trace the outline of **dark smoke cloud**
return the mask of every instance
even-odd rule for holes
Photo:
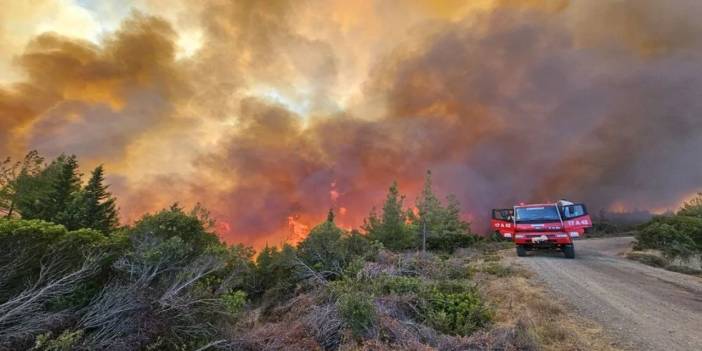
[[[36,148],[51,156],[61,153],[73,153],[93,159],[118,159],[124,156],[125,147],[142,133],[165,120],[169,120],[174,112],[174,101],[187,92],[187,85],[174,61],[174,32],[166,21],[136,13],[122,25],[121,29],[107,38],[100,47],[88,42],[70,39],[49,33],[41,35],[30,42],[24,53],[17,58],[17,63],[27,75],[27,81],[16,85],[0,96],[0,111],[3,123],[10,123],[9,128],[31,125],[29,131],[9,140],[21,145],[18,149]]]
[[[234,226],[235,232],[257,234],[261,227],[271,232],[285,213],[322,213],[330,182],[344,191],[339,201],[350,203],[354,214],[370,207],[369,197],[379,203],[383,191],[392,179],[399,179],[407,191],[415,193],[424,170],[433,169],[440,191],[458,193],[466,209],[481,223],[491,207],[509,206],[520,201],[553,201],[563,197],[586,202],[594,209],[621,206],[631,209],[675,206],[681,198],[702,186],[699,151],[702,144],[702,110],[697,93],[702,90],[699,62],[700,47],[691,40],[665,40],[664,33],[649,33],[656,44],[653,54],[647,38],[638,37],[632,43],[626,35],[644,23],[637,19],[614,27],[614,36],[605,47],[598,46],[600,38],[582,38],[569,27],[567,12],[555,17],[551,12],[509,9],[484,15],[476,22],[443,25],[439,33],[429,38],[419,53],[398,52],[375,71],[381,73],[369,86],[366,96],[384,96],[388,111],[382,119],[369,121],[346,115],[330,116],[302,128],[297,117],[278,107],[257,105],[257,109],[269,109],[264,113],[243,109],[241,134],[225,142],[226,158],[215,163],[231,174],[250,178],[232,192],[226,202],[234,205],[231,218],[247,218]],[[671,28],[665,33],[680,33],[679,28]],[[638,16],[654,15],[639,9]],[[688,24],[680,21],[677,25],[688,29]],[[618,13],[601,21],[617,19]],[[648,11],[664,10],[653,6]]]

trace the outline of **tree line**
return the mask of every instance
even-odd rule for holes
[[[454,196],[442,201],[433,193],[431,173],[427,172],[424,188],[413,208],[407,208],[395,182],[390,187],[380,211],[373,209],[359,230],[346,231],[336,225],[334,212],[329,210],[326,220],[313,227],[307,237],[297,245],[267,246],[257,254],[253,248],[241,244],[229,245],[222,242],[214,231],[214,223],[201,205],[187,211],[178,205],[144,216],[131,225],[119,225],[116,199],[109,191],[102,165],[96,167],[84,183],[76,156],[62,155],[47,163],[37,152],[31,152],[20,162],[4,161],[0,168],[0,244],[5,249],[0,258],[0,349],[68,350],[73,349],[175,350],[214,347],[229,349],[256,349],[246,337],[231,336],[236,329],[245,335],[243,311],[262,310],[264,315],[306,290],[332,286],[331,282],[343,282],[385,250],[398,251],[427,249],[448,252],[471,245],[480,240],[470,232],[470,224],[460,219],[460,207]],[[345,325],[356,325],[358,315],[354,304],[359,303],[368,311],[367,301],[345,300],[351,310],[340,309]],[[482,305],[473,293],[462,292],[454,298],[471,300],[468,305],[482,310]],[[473,326],[457,324],[446,332],[466,333],[473,330]],[[454,293],[427,287],[427,294]],[[482,320],[470,320],[471,325],[482,325]]]
[[[86,184],[82,184],[76,156],[61,155],[48,164],[44,164],[44,159],[35,151],[31,151],[23,160],[13,163],[10,157],[0,164],[0,213],[9,218],[16,216],[25,219],[39,219],[63,225],[68,229],[91,228],[106,233],[113,231],[118,225],[118,214],[114,197],[108,192],[104,177],[103,165],[98,166],[92,171]]]

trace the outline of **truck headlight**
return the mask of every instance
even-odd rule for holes
[[[579,237],[579,233],[577,232],[571,232],[569,233],[571,237]]]
[[[513,237],[518,238],[523,238],[526,236],[522,234],[517,234]]]

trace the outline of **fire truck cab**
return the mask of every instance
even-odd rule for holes
[[[573,241],[584,236],[586,230],[592,227],[592,222],[585,205],[581,203],[575,203],[562,200],[555,203],[541,204],[521,204],[509,209],[492,209],[491,227],[496,234],[515,243],[518,256],[522,257],[527,255],[527,251],[542,249],[554,249],[561,250],[567,258],[575,258]]]

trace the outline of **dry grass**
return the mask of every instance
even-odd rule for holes
[[[377,319],[372,337],[356,338],[343,324],[336,306],[319,290],[309,291],[271,308],[262,316],[254,311],[240,322],[238,342],[234,350],[376,350],[456,351],[467,350],[533,351],[568,350],[617,350],[613,341],[597,324],[568,312],[567,305],[551,296],[543,287],[532,279],[533,273],[503,258],[501,253],[490,251],[475,255],[455,256],[443,261],[432,255],[386,254],[375,262],[368,262],[358,273],[360,278],[371,279],[383,276],[397,276],[407,274],[425,279],[443,279],[451,281],[456,272],[462,272],[461,276],[472,276],[471,280],[479,287],[481,294],[494,311],[493,324],[468,336],[454,336],[442,334],[416,319],[416,296],[411,293],[405,295],[391,294],[373,296]]]
[[[532,345],[533,349],[546,351],[551,350],[620,350],[614,346],[614,341],[598,324],[568,312],[566,303],[557,299],[545,290],[544,287],[532,280],[529,273],[514,263],[510,263],[511,270],[518,273],[508,276],[497,277],[493,275],[481,274],[475,277],[480,280],[479,286],[488,303],[493,306],[495,313],[495,328],[513,329],[521,333],[516,337],[524,340],[525,345]]]

